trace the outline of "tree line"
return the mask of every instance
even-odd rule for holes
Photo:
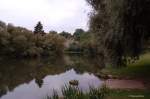
[[[60,33],[57,32],[52,30],[47,33],[43,30],[43,26],[41,22],[39,21],[34,28],[34,31],[29,30],[25,28],[19,26],[15,26],[12,24],[7,24],[1,21],[0,22],[0,56],[17,57],[38,57],[58,55],[59,54],[60,55],[65,51],[69,51],[78,52],[86,54],[94,54],[95,50],[95,43],[92,34],[93,36],[93,34],[80,28],[75,30],[73,34],[63,31]],[[65,42],[67,42],[67,41],[72,40],[74,41],[69,44],[69,48],[65,46]]]
[[[41,23],[39,22],[36,26],[34,32],[31,31],[25,28],[21,27],[15,26],[11,24],[5,25],[7,24],[1,21],[0,22],[0,55],[2,56],[25,57],[32,57],[49,56],[59,54],[63,52],[64,46],[65,38],[57,34],[53,33],[46,33],[43,31],[43,27]]]

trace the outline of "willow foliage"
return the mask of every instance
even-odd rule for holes
[[[139,56],[145,48],[149,46],[150,34],[150,6],[150,0],[87,0],[87,1],[93,8],[93,12],[91,13],[90,22],[90,31],[94,33],[95,35],[96,41],[97,39],[98,52],[105,57],[104,58],[105,62],[109,62],[117,66],[126,65],[129,61],[133,60],[137,60]]]

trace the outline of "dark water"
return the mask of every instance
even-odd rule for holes
[[[53,90],[57,90],[59,94],[62,86],[69,83],[70,80],[78,80],[79,82],[79,88],[80,88],[84,91],[88,91],[89,87],[90,86],[99,87],[102,83],[102,81],[97,77],[93,74],[100,71],[102,67],[100,65],[100,60],[97,58],[92,58],[83,57],[76,55],[66,55],[62,56],[59,56],[51,58],[45,59],[20,60],[16,60],[8,59],[0,60],[0,99],[42,99],[48,95],[51,95],[53,92]]]

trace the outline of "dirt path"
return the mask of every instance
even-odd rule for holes
[[[108,79],[110,80],[106,80],[105,84],[106,82],[106,86],[107,86],[111,89],[146,89],[146,88],[143,83],[143,82],[135,80],[124,80],[112,79]]]

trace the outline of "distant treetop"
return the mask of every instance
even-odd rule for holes
[[[39,21],[35,27],[34,30],[34,34],[44,34],[43,26],[41,22]]]

